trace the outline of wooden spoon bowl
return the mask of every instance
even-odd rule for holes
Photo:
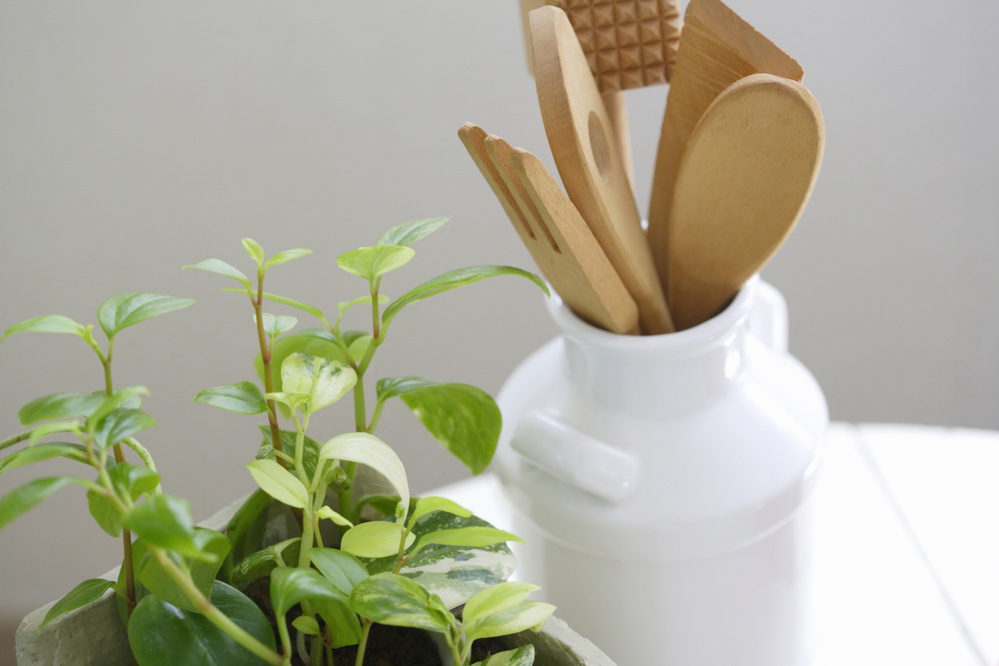
[[[693,327],[718,313],[730,301],[749,277],[758,272],[779,248],[798,221],[816,180],[824,149],[825,132],[820,109],[812,94],[799,82],[767,74],[755,74],[742,78],[725,89],[710,105],[694,129],[680,161],[668,227],[668,252],[667,297],[672,318],[678,329]]]

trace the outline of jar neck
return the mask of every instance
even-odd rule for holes
[[[552,303],[551,313],[564,339],[569,384],[577,399],[618,412],[650,415],[682,411],[709,403],[733,386],[742,382],[747,370],[747,346],[750,342],[749,317],[754,305],[759,278],[754,275],[724,311],[707,322],[680,332],[651,336],[632,336],[613,334],[591,326],[578,318],[561,302]]]

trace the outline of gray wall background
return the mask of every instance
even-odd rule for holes
[[[179,268],[214,255],[249,269],[239,238],[251,236],[271,252],[305,245],[316,254],[273,271],[271,289],[327,308],[360,293],[360,284],[334,267],[337,254],[372,242],[387,227],[415,218],[449,214],[448,228],[419,244],[413,264],[384,282],[394,295],[445,269],[479,262],[534,266],[455,134],[468,119],[535,153],[554,171],[524,54],[516,0],[397,2],[37,2],[6,0],[0,14],[0,328],[35,315],[58,312],[92,324],[100,300],[125,291],[156,291],[198,298],[197,306],[121,333],[116,351],[116,384],[149,386],[147,406],[161,424],[142,439],[156,456],[168,491],[189,498],[197,520],[253,486],[243,466],[257,448],[256,421],[192,403],[198,389],[249,378],[254,345],[249,308],[241,297],[220,293],[226,279]],[[792,350],[824,385],[833,419],[999,427],[999,261],[999,150],[997,81],[999,5],[991,0],[843,0],[731,0],[730,6],[804,64],[807,83],[823,107],[828,135],[824,166],[809,207],[787,244],[763,273],[790,301]],[[554,334],[540,294],[526,282],[504,278],[438,297],[400,315],[374,372],[475,383],[494,394],[518,361]],[[82,489],[71,487],[0,534],[0,605],[5,616],[18,616],[114,565],[120,546],[100,533],[87,514]],[[0,433],[17,432],[16,410],[30,399],[53,391],[99,389],[102,373],[94,355],[76,337],[22,335],[0,346]],[[393,404],[379,434],[400,450],[418,491],[467,476],[398,404]],[[646,207],[666,87],[628,93],[640,208]],[[51,464],[0,478],[1,494],[34,476],[71,471]],[[347,415],[321,415],[310,432],[323,439],[350,426]]]

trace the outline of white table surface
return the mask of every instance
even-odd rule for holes
[[[822,476],[817,490],[816,583],[820,666],[996,666],[999,662],[999,432],[903,425],[834,423],[830,428]],[[509,514],[497,478],[487,475],[431,491],[455,500],[499,527],[509,526]]]

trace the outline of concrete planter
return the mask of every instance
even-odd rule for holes
[[[86,606],[58,617],[42,630],[37,629],[54,601],[34,611],[24,618],[15,635],[17,666],[131,666],[132,662],[126,632],[118,616],[114,590],[109,590],[102,598]],[[536,649],[536,664],[547,666],[614,666],[613,662],[589,641],[576,634],[563,621],[551,616],[540,633],[528,631],[499,639],[505,650],[529,643],[534,644]],[[240,497],[200,525],[211,529],[222,530],[245,499]],[[102,576],[111,580],[117,579],[117,568]]]

